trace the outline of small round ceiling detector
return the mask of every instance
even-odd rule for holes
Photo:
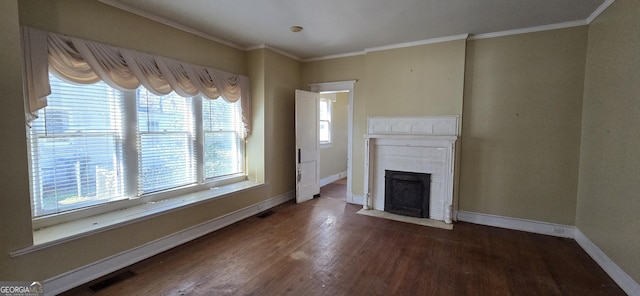
[[[294,26],[290,27],[290,30],[295,33],[297,33],[303,30],[304,28],[300,26]]]

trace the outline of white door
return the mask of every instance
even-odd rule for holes
[[[319,94],[300,90],[296,90],[295,97],[295,123],[296,145],[296,202],[300,203],[311,199],[320,192],[320,183],[319,176],[320,172],[319,163],[320,154],[319,147],[319,122],[318,118],[319,114]]]

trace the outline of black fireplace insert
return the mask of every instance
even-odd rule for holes
[[[385,170],[385,206],[384,211],[396,214],[414,217],[425,218],[429,218],[430,184],[431,174],[388,170]]]

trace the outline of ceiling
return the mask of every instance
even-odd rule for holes
[[[614,0],[385,0],[259,0],[249,1],[225,0],[99,0],[105,3],[241,49],[250,49],[266,46],[302,60],[314,59],[331,56],[350,55],[400,44],[427,42],[427,40],[466,34],[473,36],[482,36],[486,34],[527,28],[531,31],[587,24]],[[304,26],[304,31],[297,33],[290,32],[290,26]]]

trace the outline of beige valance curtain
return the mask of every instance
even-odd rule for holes
[[[63,79],[77,83],[85,84],[94,83],[101,80],[118,90],[133,90],[142,85],[156,95],[165,95],[173,91],[182,96],[189,97],[200,95],[212,99],[220,97],[229,102],[241,101],[243,120],[247,133],[251,131],[251,114],[250,85],[248,77],[202,66],[189,64],[184,62],[127,49],[115,47],[100,43],[43,31],[27,27],[23,27],[23,36],[27,81],[26,88],[27,123],[35,118],[38,110],[46,107],[46,96],[50,94],[48,71]]]

